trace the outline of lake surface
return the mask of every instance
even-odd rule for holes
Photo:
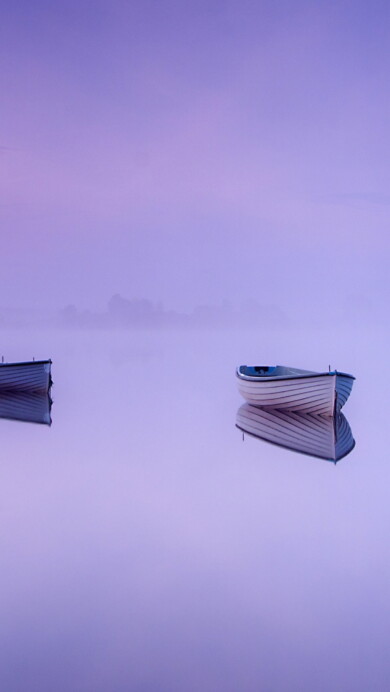
[[[390,661],[387,650],[390,633],[390,471],[388,459],[389,373],[377,374],[388,348],[388,333],[378,330],[289,330],[283,331],[149,332],[15,331],[2,334],[7,361],[52,357],[53,387],[52,427],[0,420],[1,456],[0,688],[6,692],[271,692],[310,691],[371,692],[389,689]],[[235,426],[237,410],[242,404],[233,374],[237,364],[259,362],[327,370],[328,366],[353,373],[357,379],[344,411],[357,444],[354,450],[336,464],[289,451],[244,435]]]

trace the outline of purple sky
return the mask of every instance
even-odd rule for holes
[[[165,306],[188,310],[198,303],[231,300],[236,305],[250,297],[298,312],[302,303],[310,311],[315,305],[376,302],[389,286],[388,268],[390,192],[388,188],[389,136],[388,52],[390,13],[389,2],[282,2],[255,0],[198,1],[50,0],[2,0],[0,20],[0,204],[2,243],[0,266],[1,305],[61,307],[71,301],[82,307],[102,308],[113,293],[164,301]]]

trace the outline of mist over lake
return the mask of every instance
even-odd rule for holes
[[[365,366],[385,353],[386,333],[336,332],[289,330],[202,330],[171,330],[6,332],[10,354],[17,359],[28,341],[36,353],[53,358],[52,427],[1,420],[3,447],[1,470],[2,619],[1,632],[1,683],[7,691],[34,690],[207,690],[384,689],[390,672],[384,649],[387,640],[390,557],[386,531],[389,521],[386,421],[386,378],[375,380]],[[293,452],[241,434],[234,424],[241,400],[233,371],[240,360],[255,363],[260,352],[270,363],[276,352],[280,361],[320,369],[331,358],[333,367],[350,370],[357,378],[344,411],[356,441],[356,448],[337,464]]]

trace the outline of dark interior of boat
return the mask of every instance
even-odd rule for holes
[[[273,374],[275,373],[276,367],[274,366],[249,366],[243,365],[245,366],[240,366],[240,371],[243,375],[254,376],[260,376],[262,377]]]

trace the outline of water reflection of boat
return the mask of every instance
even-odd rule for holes
[[[24,392],[2,392],[0,395],[0,418],[36,423],[41,424],[51,425],[51,409],[52,401],[49,394]]]
[[[0,391],[49,392],[52,383],[51,376],[51,360],[44,360],[42,361],[32,361],[12,363],[0,363]]]
[[[254,436],[282,447],[302,453],[336,462],[347,455],[356,445],[349,425],[344,415],[339,412],[334,418],[306,413],[300,413],[260,408],[246,403],[240,407],[237,413],[236,424],[239,429]]]
[[[252,366],[240,365],[236,371],[240,394],[251,404],[274,409],[292,411],[298,411],[320,415],[332,416],[338,413],[347,400],[351,391],[354,379],[352,375],[335,371],[324,372],[320,373],[282,366]]]

